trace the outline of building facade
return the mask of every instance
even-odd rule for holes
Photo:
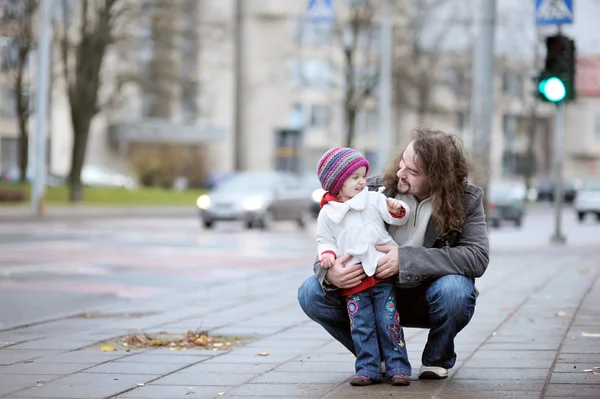
[[[119,107],[101,112],[93,121],[86,161],[126,169],[131,147],[141,143],[174,143],[180,146],[205,146],[203,162],[210,171],[225,172],[236,169],[273,169],[278,153],[278,132],[287,129],[301,132],[300,160],[302,170],[313,171],[319,156],[330,147],[344,144],[347,123],[344,104],[347,85],[344,53],[347,34],[339,20],[331,24],[313,23],[306,19],[306,2],[293,0],[180,0],[171,2],[168,10],[176,37],[157,37],[156,23],[161,19],[150,15],[140,21],[137,26],[141,39],[131,70],[152,84],[125,85]],[[553,105],[534,101],[534,84],[530,77],[534,67],[532,62],[498,58],[496,63],[494,114],[491,135],[491,176],[493,180],[516,179],[524,165],[523,158],[530,143],[535,155],[535,174],[540,177],[550,175],[553,146]],[[434,128],[459,134],[469,150],[470,54],[447,53],[427,72],[431,77],[428,107],[419,109],[402,100],[414,94],[395,85],[393,89],[394,102],[387,159],[409,141],[411,128],[420,127]],[[586,72],[578,75],[579,99],[567,107],[567,136],[565,150],[565,175],[572,178],[597,174],[600,157],[600,90],[583,88],[595,87],[600,71],[587,62]],[[58,78],[53,85],[50,128],[51,140],[50,168],[53,173],[64,175],[69,171],[72,134],[64,83]],[[376,158],[379,146],[378,89],[376,83],[357,109],[354,145],[370,158]],[[14,144],[18,134],[10,88],[0,73],[0,166],[7,167],[15,162]],[[378,15],[376,11],[370,25],[357,37],[358,77],[376,76],[378,57]],[[121,61],[114,49],[105,61],[106,66]],[[396,29],[403,29],[407,22],[399,15],[395,20]],[[10,62],[10,53],[2,49],[3,62]],[[395,51],[407,52],[406,46],[395,44]],[[345,18],[344,9],[336,10],[339,19]],[[409,51],[398,58],[411,57]]]

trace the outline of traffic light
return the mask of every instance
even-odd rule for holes
[[[547,51],[546,56],[544,70],[540,73],[538,85],[538,90],[540,98],[544,101],[553,102],[567,101],[575,99],[576,95],[575,87],[576,57],[575,44],[573,40],[560,34],[546,37],[546,47]]]

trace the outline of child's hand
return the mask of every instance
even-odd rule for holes
[[[319,258],[319,262],[320,262],[322,267],[327,268],[329,268],[333,266],[335,259],[334,255],[329,253],[324,253],[326,254],[322,254]]]
[[[403,209],[403,207],[402,202],[394,198],[386,198],[386,202],[388,209],[391,213],[397,214],[401,214]]]

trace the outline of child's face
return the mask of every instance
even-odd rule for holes
[[[347,178],[342,187],[338,195],[340,200],[344,202],[352,198],[363,190],[366,185],[366,167],[363,166],[357,169],[351,176]]]

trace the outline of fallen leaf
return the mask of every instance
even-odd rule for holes
[[[225,344],[221,343],[215,343],[214,342],[213,347],[218,348],[223,346]]]
[[[101,346],[101,351],[105,352],[112,351],[117,351],[117,349],[114,345],[108,344]]]
[[[211,342],[210,341],[206,335],[202,335],[198,338],[197,338],[195,342],[200,345],[207,345]]]
[[[594,369],[586,369],[582,371],[584,372],[588,372],[593,373],[594,371]]]
[[[218,391],[217,396],[222,396],[226,393],[224,392],[219,392]]]
[[[589,273],[589,269],[587,268],[583,268],[579,269],[579,275],[584,275]]]
[[[35,387],[41,387],[45,385],[41,383],[39,383],[35,385],[37,386]]]
[[[567,316],[567,313],[563,311],[558,311],[556,315],[559,316]]]
[[[269,356],[269,353],[267,352],[259,352],[258,355],[261,356]]]
[[[141,387],[145,385],[144,383],[138,383],[137,386]]]
[[[589,337],[600,338],[600,333],[588,333],[582,332],[582,337]]]
[[[496,336],[497,334],[497,333],[495,330],[492,334],[492,336]]]

